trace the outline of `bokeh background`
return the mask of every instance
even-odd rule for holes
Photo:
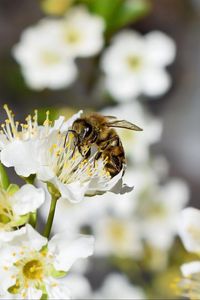
[[[151,147],[152,155],[161,155],[166,158],[169,164],[169,178],[177,177],[186,181],[190,189],[190,205],[200,208],[200,201],[199,197],[200,191],[200,83],[200,0],[150,0],[151,7],[146,15],[125,26],[145,34],[153,30],[159,30],[165,33],[175,41],[177,49],[177,54],[174,63],[167,68],[172,80],[172,86],[168,92],[159,97],[149,99],[144,97],[139,98],[143,107],[150,111],[155,117],[161,119],[163,123],[162,139]],[[104,97],[94,89],[94,81],[100,72],[97,63],[97,57],[77,59],[79,70],[78,78],[70,87],[58,90],[45,89],[41,91],[34,91],[27,86],[21,73],[20,67],[14,59],[11,52],[14,45],[19,42],[21,34],[27,27],[32,26],[45,16],[38,1],[34,0],[0,0],[0,121],[5,120],[5,114],[2,107],[5,102],[14,110],[19,119],[22,119],[36,108],[40,111],[41,120],[46,110],[51,109],[53,117],[70,109],[75,111],[79,109],[98,111],[104,109],[109,105],[115,105],[113,99]],[[181,258],[186,256],[183,247],[175,242],[169,255],[170,259],[170,271],[164,276],[164,270],[157,273],[154,281],[152,273],[144,268],[145,261],[133,266],[136,271],[133,275],[129,266],[130,260],[119,261],[113,256],[111,260],[95,258],[93,266],[88,273],[88,277],[94,287],[99,287],[107,274],[112,270],[119,270],[127,275],[132,282],[146,286],[150,281],[154,288],[146,290],[153,299],[163,299],[162,297],[167,295],[167,288],[163,281],[172,276],[174,267],[182,263]],[[174,299],[169,292],[168,298]],[[175,253],[176,248],[181,252]],[[136,278],[139,273],[140,279]],[[137,273],[138,269],[143,270]]]

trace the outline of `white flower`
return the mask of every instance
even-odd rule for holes
[[[114,107],[109,107],[103,110],[102,114],[108,115],[112,115],[117,117],[121,120],[122,119],[127,120],[137,125],[143,129],[143,132],[136,133],[133,131],[125,129],[120,129],[117,131],[119,135],[126,150],[126,155],[135,163],[141,163],[146,162],[149,158],[149,149],[151,145],[159,141],[161,137],[162,129],[162,124],[160,120],[154,117],[143,108],[141,104],[137,102],[128,103]]]
[[[10,242],[3,245],[0,249],[0,288],[5,292],[15,296],[15,299],[41,299],[41,297],[46,295],[50,299],[70,299],[70,292],[64,278],[74,262],[80,258],[85,258],[91,255],[93,251],[93,245],[94,241],[92,237],[84,236],[73,237],[66,233],[62,233],[55,236],[47,243],[47,239],[39,235],[30,225],[25,225],[27,226],[21,229],[21,235],[15,238]],[[60,282],[59,278],[64,277]]]
[[[141,240],[141,236],[140,229],[137,223],[133,218],[128,219],[126,218],[121,218],[113,216],[103,216],[97,223],[93,225],[94,234],[96,239],[96,243],[95,254],[99,256],[112,255],[123,257],[130,257],[139,258],[143,254],[143,250]]]
[[[196,253],[200,254],[200,210],[199,210],[195,208],[189,207],[184,209],[181,213],[179,221],[179,234],[187,251]]]
[[[104,42],[103,32],[105,27],[103,19],[100,17],[92,14],[88,12],[84,6],[77,6],[69,10],[64,18],[60,20],[60,30],[58,34],[58,38],[69,56],[76,57],[87,57],[95,55],[99,53],[103,46]]]
[[[20,188],[15,185],[10,185],[7,191],[0,188],[0,240],[7,241],[11,240],[15,236],[19,234],[19,231],[17,230],[14,231],[15,228],[22,225],[28,221],[29,215],[30,212],[34,212],[44,203],[45,197],[44,191],[40,188],[38,189],[28,183]]]
[[[200,261],[191,261],[193,262],[183,264],[181,267],[182,276],[183,276],[181,280],[179,281],[177,285],[178,293],[187,298],[197,300],[195,299],[200,299]]]
[[[83,199],[84,195],[93,195],[97,193],[102,193],[108,190],[118,193],[122,187],[122,179],[123,170],[113,178],[105,167],[106,161],[101,158],[95,161],[96,149],[88,159],[84,159],[75,144],[74,135],[68,132],[75,120],[80,116],[81,112],[75,114],[72,118],[67,121],[62,117],[55,121],[53,126],[49,119],[48,113],[43,126],[38,126],[37,117],[37,111],[34,117],[28,116],[26,124],[20,127],[18,122],[15,122],[11,111],[5,106],[8,115],[8,119],[3,126],[3,130],[0,136],[1,162],[7,167],[14,167],[17,174],[24,177],[28,177],[32,174],[36,174],[39,180],[52,183],[58,190],[63,198],[67,199],[73,202],[79,202]],[[126,191],[126,188],[121,191]]]
[[[171,84],[171,80],[165,69],[165,67],[172,63],[175,57],[176,49],[174,42],[172,39],[163,33],[158,31],[154,31],[142,36],[138,33],[134,31],[127,30],[118,34],[113,40],[112,44],[106,51],[103,57],[102,64],[102,68],[106,75],[106,86],[111,95],[119,101],[124,101],[132,99],[142,93],[143,93],[149,96],[158,96],[166,92],[169,88]]]
[[[160,185],[154,173],[148,169],[142,168],[138,170],[132,171],[132,178],[134,178],[135,186],[135,199],[136,203],[134,212],[134,216],[137,223],[141,230],[141,234],[150,246],[162,250],[168,250],[172,245],[174,238],[178,231],[177,221],[178,221],[180,212],[188,202],[189,198],[189,190],[187,185],[182,181],[178,179],[173,179],[163,185]]]
[[[20,42],[13,49],[13,54],[15,59],[21,66],[23,75],[28,86],[32,89],[41,90],[45,88],[58,89],[69,86],[75,79],[77,75],[77,68],[72,58],[67,55],[66,50],[59,43],[58,36],[60,27],[57,20],[43,19],[36,25],[25,30],[22,34]]]
[[[113,273],[109,275],[108,275],[105,280],[102,286],[95,294],[94,299],[135,299],[139,300],[139,299],[143,300],[147,298],[146,297],[142,289],[131,284],[125,276],[117,273]]]

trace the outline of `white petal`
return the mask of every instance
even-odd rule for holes
[[[21,292],[21,296],[22,298],[21,299],[25,298],[23,297],[23,293],[24,294],[28,295],[26,297],[26,299],[34,300],[32,299],[37,300],[41,299],[42,293],[42,291],[33,287],[30,287],[25,290],[22,290]]]
[[[171,79],[167,72],[165,70],[157,68],[152,68],[148,69],[145,69],[142,75],[142,89],[144,93],[145,94],[149,96],[158,96],[163,94],[166,92],[167,92],[171,85]]]
[[[61,194],[62,198],[66,199],[71,202],[74,203],[78,203],[82,201],[86,192],[88,188],[89,183],[79,184],[81,183],[77,181],[69,184],[64,184],[58,181],[57,180],[57,184],[56,184]]]
[[[3,149],[5,145],[6,146],[8,143],[8,141],[5,135],[4,134],[0,134],[0,149]]]
[[[55,177],[55,175],[53,171],[50,167],[51,166],[46,166],[40,165],[38,168],[37,175],[37,179],[45,182],[50,181]]]
[[[72,125],[76,119],[80,118],[80,117],[83,112],[81,109],[79,112],[75,114],[69,119],[65,122],[63,124],[60,129],[61,132],[67,131]]]
[[[200,210],[190,207],[185,209],[184,209],[181,214],[178,226],[179,230],[179,234],[187,251],[196,253],[200,253]]]
[[[161,32],[157,31],[153,31],[145,35],[146,43],[146,59],[151,62],[152,65],[162,66],[166,66],[170,64],[174,61],[176,53],[176,47],[175,43],[172,38]]]
[[[70,290],[67,285],[63,282],[59,280],[59,281],[52,278],[47,278],[49,279],[45,279],[44,281],[48,296],[48,299],[62,299],[64,300],[71,299],[71,295]]]
[[[59,282],[61,284],[68,287],[70,291],[71,297],[73,299],[90,299],[91,289],[88,280],[84,277],[80,275],[76,274],[70,274],[65,277],[60,279]]]
[[[33,186],[29,184],[22,186],[19,191],[16,192],[11,199],[12,206],[14,211],[17,215],[22,215],[27,214],[27,213],[36,211],[44,202],[45,200],[45,194],[42,188],[38,189]]]
[[[4,273],[1,269],[0,276],[0,291],[1,289],[6,292],[7,292],[7,289],[12,286],[16,283],[16,279],[15,277],[16,273],[14,269],[13,271],[13,268],[8,268],[10,269],[5,272]]]
[[[27,247],[34,250],[38,251],[44,246],[47,244],[47,239],[39,234],[31,225],[27,224],[26,225],[26,226],[22,228],[24,230],[22,235],[16,236],[12,239],[11,243],[14,245],[26,246]]]
[[[81,258],[85,258],[91,255],[92,255],[94,247],[94,238],[91,236],[87,236],[81,235],[77,237],[73,237],[68,235],[65,233],[61,233],[54,236],[49,243],[48,246],[49,251],[53,253],[54,256],[55,254],[56,259],[54,263],[54,267],[58,270],[63,271],[68,271],[77,259]]]
[[[35,174],[37,170],[37,149],[36,144],[32,141],[14,141],[5,146],[1,153],[1,162],[7,167],[14,167],[17,174],[21,176],[27,177],[32,174]]]
[[[54,126],[53,125],[52,130],[60,130],[61,127],[64,122],[65,118],[64,116],[60,116],[56,121],[55,119]]]
[[[12,240],[17,237],[19,237],[25,234],[26,230],[25,231],[25,227],[23,227],[18,230],[8,232],[2,231],[0,231],[0,243],[3,242],[8,242]]]
[[[181,271],[184,276],[187,277],[191,275],[196,273],[200,273],[200,261],[192,261],[194,262],[187,263],[182,265],[181,267]]]
[[[120,102],[123,101],[128,101],[139,95],[141,91],[141,86],[140,82],[137,77],[133,74],[130,75],[132,76],[124,76],[123,74],[120,76],[108,76],[106,79],[106,87],[111,95],[117,100]]]

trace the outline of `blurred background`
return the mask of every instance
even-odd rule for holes
[[[107,23],[104,48],[91,57],[79,57],[75,58],[78,69],[78,75],[76,79],[71,85],[57,89],[52,89],[48,87],[38,90],[31,88],[22,74],[19,59],[14,58],[12,47],[19,43],[23,31],[35,25],[38,21],[47,16],[53,19],[60,19],[71,7],[66,7],[58,13],[44,5],[45,1],[27,0],[0,0],[0,101],[1,107],[0,120],[4,121],[5,117],[2,104],[7,103],[13,110],[18,119],[23,120],[26,115],[37,108],[40,114],[40,118],[42,122],[46,110],[51,110],[52,119],[61,114],[68,115],[80,109],[96,111],[104,111],[118,115],[117,107],[137,102],[153,119],[162,121],[163,130],[160,138],[155,138],[155,142],[149,142],[150,152],[150,162],[159,157],[158,162],[153,165],[158,172],[166,174],[169,181],[175,177],[185,181],[190,191],[190,204],[200,209],[200,186],[199,182],[200,176],[200,57],[200,0],[159,0],[143,1],[133,0],[139,7],[130,18],[119,26],[108,30],[109,18],[106,19]],[[166,67],[171,79],[171,87],[159,95],[149,97],[142,94],[137,96],[137,101],[131,98],[129,101],[117,100],[100,83],[95,83],[107,71],[101,69],[100,62],[103,54],[112,42],[113,37],[123,29],[136,30],[143,36],[153,31],[160,31],[172,38],[176,45],[176,56],[174,62]],[[181,262],[181,257],[185,257],[183,248],[175,241],[169,250],[170,268],[159,270],[145,266],[146,257],[152,257],[152,250],[148,247],[143,251],[146,253],[137,265],[132,268],[137,271],[133,275],[129,265],[129,259],[120,260],[118,254],[112,254],[110,259],[102,260],[97,257],[93,265],[88,272],[92,285],[96,287],[100,286],[110,270],[119,271],[125,274],[133,284],[142,286],[147,294],[154,299],[161,299],[163,295],[174,300],[172,295],[167,293],[168,286],[161,292],[164,280],[174,274],[174,270]],[[72,1],[71,5],[84,5],[93,13],[103,16],[102,9],[96,9],[89,3],[97,0],[89,0],[87,1]],[[137,124],[137,115],[133,107],[132,116],[124,111],[123,118],[133,121]],[[149,129],[149,123],[145,121],[144,114],[144,131],[147,136],[157,134]],[[145,168],[145,163],[137,163],[136,157],[131,168]],[[172,256],[173,249],[179,249],[179,258]],[[132,175],[133,183],[137,189],[137,175]],[[88,225],[83,222],[80,227],[88,229]],[[131,150],[134,157],[134,145]],[[161,277],[166,271],[163,281]],[[176,202],[176,196],[172,199]],[[160,283],[157,282],[160,275]],[[142,181],[138,181],[140,186]]]

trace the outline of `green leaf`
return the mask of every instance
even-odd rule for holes
[[[113,16],[115,12],[119,9],[121,4],[122,4],[123,0],[90,0],[92,1],[88,1],[88,3],[90,10],[94,13],[99,15],[104,18],[106,22],[109,22]]]
[[[0,185],[3,189],[7,189],[10,183],[9,180],[8,176],[5,170],[5,169],[1,163],[0,164]]]

